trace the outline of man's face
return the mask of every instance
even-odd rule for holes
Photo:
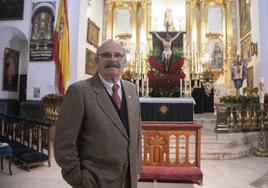
[[[97,69],[100,75],[106,80],[110,82],[116,82],[120,79],[120,75],[125,66],[126,62],[125,52],[123,48],[120,45],[120,44],[112,40],[110,40],[101,45],[97,53],[96,61],[97,65]]]

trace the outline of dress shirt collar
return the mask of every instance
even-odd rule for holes
[[[98,73],[99,77],[101,80],[101,81],[106,89],[111,96],[112,94],[112,88],[114,84],[113,82],[110,82],[106,80]],[[119,79],[116,84],[118,84],[119,87],[118,92],[120,93],[118,93],[120,98],[122,99],[122,90],[121,83],[120,79]]]

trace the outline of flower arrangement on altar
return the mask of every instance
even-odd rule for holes
[[[150,70],[146,73],[149,79],[149,87],[153,89],[151,96],[159,96],[165,97],[178,96],[180,91],[181,86],[183,82],[182,81],[186,76],[182,69],[184,62],[183,53],[182,49],[178,48],[173,48],[172,51],[172,55],[170,61],[169,66],[167,71],[165,71],[164,67],[164,62],[162,62],[161,57],[161,53],[160,55],[159,49],[155,48],[156,49],[153,49],[149,56],[148,61],[150,66]]]

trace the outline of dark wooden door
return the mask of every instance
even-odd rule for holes
[[[27,80],[27,75],[20,75],[20,79],[19,90],[19,101],[21,102],[25,100],[26,100],[26,96]]]

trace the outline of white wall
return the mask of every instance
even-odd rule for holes
[[[28,40],[30,36],[29,34],[30,22],[28,22],[29,18],[31,14],[31,1],[27,0],[29,1],[24,1],[24,3],[23,20],[14,20],[2,21],[1,19],[0,26],[0,98],[3,99],[17,99],[18,97],[18,92],[14,92],[2,91],[3,73],[3,55],[5,47],[10,48],[16,50],[20,52],[19,72],[19,76],[21,74],[26,74],[27,70],[28,58],[28,44],[27,40]]]
[[[172,11],[173,22],[175,29],[175,30],[179,30],[181,24],[181,30],[184,31],[186,30],[186,9],[185,0],[171,0],[167,1],[161,0],[152,0],[152,10],[151,14],[152,18],[151,23],[152,21],[152,30],[155,31],[165,31],[166,29],[164,26],[164,22],[165,10],[167,9],[171,9]],[[181,22],[179,21],[180,19],[181,21]]]
[[[41,100],[41,98],[45,95],[52,93],[56,93],[55,78],[55,66],[54,61],[39,61],[29,62],[29,58],[28,60],[29,64],[28,63],[27,78],[27,84],[26,99],[29,100]],[[43,4],[37,5],[40,6],[47,6],[47,1],[49,0],[32,0],[33,4],[34,3],[38,2]],[[27,21],[29,22],[30,26],[28,32],[28,33],[30,37],[28,38],[31,38],[31,30],[32,26],[31,21],[32,13],[31,14]],[[40,88],[40,97],[34,97],[34,88]],[[55,28],[56,22],[57,14],[55,14],[54,28]],[[32,12],[32,4],[30,6]],[[59,3],[59,1],[57,1],[57,6]]]
[[[257,43],[258,47],[258,55],[252,56],[252,60],[249,64],[250,66],[253,65],[254,77],[254,87],[258,87],[259,85],[259,77],[264,77],[265,83],[265,93],[268,93],[268,65],[267,63],[268,59],[268,55],[267,51],[268,47],[268,35],[267,37],[268,29],[267,25],[268,13],[268,1],[258,0],[256,1],[251,1],[251,34],[252,42]]]
[[[268,1],[264,0],[259,0],[257,1],[251,1],[253,14],[253,18],[252,22],[257,25],[253,25],[253,30],[255,26],[256,27],[258,28],[255,30],[256,35],[253,37],[252,35],[252,41],[257,43],[258,47],[258,51],[256,71],[254,77],[255,79],[254,84],[258,83],[259,77],[263,76],[265,81],[265,88],[264,86],[265,93],[268,93],[268,41],[268,34],[267,36],[268,30],[267,22],[268,18]],[[255,19],[255,18],[259,18],[260,19]]]
[[[29,30],[31,26],[30,25],[30,20],[32,9],[31,10],[32,4],[30,0],[25,0],[24,3],[23,20],[14,20],[2,21],[1,19],[0,26],[1,27],[10,27],[10,26],[14,27],[18,29],[26,36],[27,40],[29,40],[30,36]]]
[[[20,74],[24,74],[27,69],[27,65],[28,59],[27,55],[28,53],[27,49],[28,43],[26,39],[26,36],[22,33],[23,32],[15,27],[5,26],[0,26],[0,34],[1,32],[0,39],[0,76],[0,98],[3,99],[17,99],[18,97],[18,92],[2,91],[3,85],[3,73],[4,63],[3,61],[4,57],[4,52],[5,48],[10,48],[16,50],[20,52],[19,67],[19,71],[18,80]]]
[[[26,92],[27,100],[40,100],[42,96],[51,93],[56,93],[55,74],[55,66],[54,61],[40,62],[29,62],[29,41],[31,37],[31,30],[32,2],[47,2],[47,0],[28,0],[24,2],[24,19],[15,21],[0,21],[0,61],[3,61],[3,51],[6,46],[20,51],[20,70],[19,74],[27,74],[27,90]],[[89,6],[88,4],[88,0],[67,0],[69,20],[70,57],[70,77],[69,84],[89,77],[89,75],[85,74],[85,51],[88,47],[91,51],[96,51],[95,47],[91,46],[86,42],[87,28],[87,19],[88,17],[100,27],[100,38],[101,38],[103,19],[103,10],[104,2],[101,0],[95,1],[91,1]],[[2,86],[0,89],[0,98],[18,98],[18,92],[5,92],[1,91]],[[34,88],[40,88],[40,98],[34,98],[33,95]],[[60,0],[56,0],[56,9],[54,27],[55,28]],[[0,87],[2,84],[2,76],[3,62],[0,65]],[[20,37],[17,36],[19,32]]]
[[[100,29],[99,38],[100,36],[100,43],[102,43],[101,39],[102,35],[103,17],[104,2],[100,0],[98,1],[91,1],[89,6],[88,1],[89,0],[82,0],[80,4],[81,8],[80,9],[80,16],[79,35],[79,40],[77,41],[80,41],[78,48],[78,66],[77,64],[78,70],[78,75],[77,79],[79,80],[89,78],[90,76],[86,74],[85,73],[85,64],[86,58],[85,60],[86,52],[86,48],[90,49],[91,51],[96,52],[96,48],[86,42],[87,36],[87,19],[90,18]]]
[[[104,7],[103,1],[91,1],[90,6],[88,6],[88,0],[80,0],[80,4],[72,0],[68,0],[69,25],[70,31],[69,35],[70,39],[70,67],[71,73],[69,83],[70,84],[79,80],[85,79],[91,77],[85,73],[85,55],[86,47],[94,52],[96,51],[95,47],[94,47],[86,42],[87,32],[87,19],[88,17],[101,29],[100,34],[100,40],[101,38],[102,29],[103,21],[103,5]]]

